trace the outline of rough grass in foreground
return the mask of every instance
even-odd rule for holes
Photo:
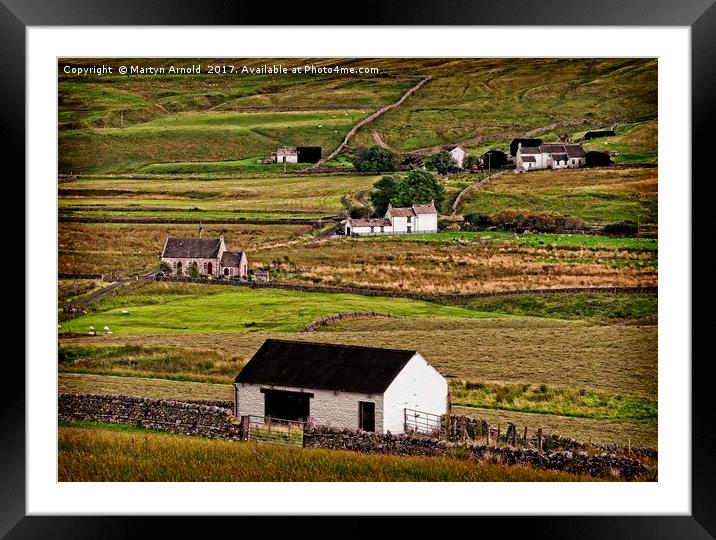
[[[302,448],[212,440],[173,434],[156,433],[122,427],[109,426],[100,428],[60,427],[58,441],[58,475],[61,482],[74,481],[111,482],[128,481],[167,482],[288,481],[311,482],[380,481],[384,482],[419,481],[477,482],[482,481],[597,481],[592,477],[495,464],[483,464],[451,458],[413,457],[382,455],[367,455],[345,451]]]

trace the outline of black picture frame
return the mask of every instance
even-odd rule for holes
[[[383,3],[370,0],[351,10],[351,18],[318,2],[292,16],[289,24],[364,25],[468,25],[669,26],[682,26],[691,28],[692,141],[706,141],[706,129],[714,124],[714,53],[716,49],[716,7],[713,0],[695,0],[685,3],[674,0],[609,0],[581,6],[565,0],[547,0],[545,9],[534,10],[527,0],[498,1],[460,0],[450,2],[449,9],[434,0],[411,2],[404,0]],[[5,150],[8,156],[25,156],[25,34],[27,26],[126,25],[250,25],[273,24],[264,4],[219,0],[199,4],[185,0],[121,0],[0,0],[0,49],[2,73],[2,108],[6,138]],[[485,517],[478,531],[509,526],[507,537],[594,538],[713,538],[716,533],[716,482],[712,463],[716,441],[710,396],[709,353],[691,355],[692,384],[692,513],[687,516],[575,516]],[[119,538],[147,535],[155,524],[161,526],[163,537],[180,531],[182,536],[207,535],[243,520],[241,530],[246,531],[244,518],[176,518],[61,516],[27,516],[25,506],[25,383],[24,370],[19,369],[2,393],[2,503],[0,507],[0,533],[10,538]],[[712,322],[713,317],[697,318],[698,307],[707,307],[711,293],[692,297],[692,351],[696,351],[706,332],[695,331]],[[692,152],[691,177],[709,182],[709,163]],[[692,248],[703,239],[704,221],[693,208]],[[340,526],[345,537],[355,528],[329,523],[331,518],[320,518],[321,527],[329,536]],[[709,268],[692,264],[692,289],[704,274]],[[424,531],[424,520],[417,518],[401,525],[404,534],[414,527]],[[295,517],[283,526],[295,532],[303,529],[303,518]],[[24,160],[17,159],[19,178],[24,178]],[[372,517],[360,518],[364,527],[373,527]],[[313,525],[311,536],[323,536]],[[449,526],[456,532],[461,525],[459,521]],[[266,523],[273,518],[252,518]]]

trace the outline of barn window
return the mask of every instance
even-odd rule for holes
[[[380,228],[380,232],[383,233],[384,231],[384,226],[381,226]]]
[[[374,232],[374,228],[372,225],[370,228],[370,232],[372,233]]]

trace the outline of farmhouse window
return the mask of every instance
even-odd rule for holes
[[[374,232],[374,228],[372,225],[370,228],[370,232],[372,233]]]
[[[411,216],[408,216],[407,219],[407,223],[411,223]]]
[[[384,231],[384,226],[381,226],[380,228],[380,232],[383,233]]]

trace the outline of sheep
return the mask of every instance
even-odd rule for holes
[[[110,329],[106,324],[103,329],[105,332],[109,332],[110,330]]]
[[[111,335],[114,333],[111,331],[107,331],[107,335]]]
[[[128,310],[125,309],[120,312],[124,315],[125,315],[129,314],[129,310]]]

